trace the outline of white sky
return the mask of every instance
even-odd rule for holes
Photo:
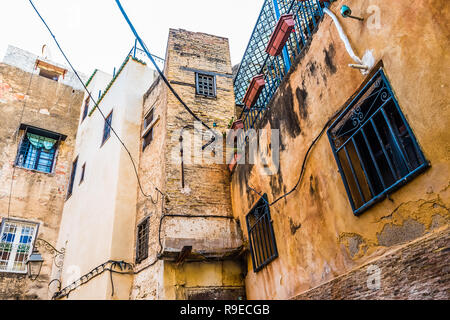
[[[233,66],[240,62],[255,24],[264,0],[121,0],[122,5],[142,38],[151,52],[164,58],[169,28],[184,29],[191,31],[203,32],[229,38]],[[134,37],[119,10],[114,0],[32,0],[50,27],[76,69],[89,76],[95,68],[112,74],[114,67],[119,67],[134,44]],[[0,0],[0,62],[3,58],[8,44],[16,46],[40,56],[43,44],[49,45],[53,61],[65,64],[63,59],[47,30],[34,11],[28,0]]]

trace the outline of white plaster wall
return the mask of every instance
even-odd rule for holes
[[[48,62],[54,65],[62,68],[67,69],[67,72],[63,80],[61,76],[59,82],[75,89],[76,90],[84,90],[83,86],[69,66],[59,64],[55,62],[47,60],[34,54],[19,48],[9,45],[6,52],[3,62],[9,65],[14,66],[24,71],[35,74],[39,75],[39,68],[35,69],[36,59],[40,59],[43,61]],[[87,81],[88,77],[84,74],[77,70],[80,77],[84,83]]]
[[[75,155],[79,155],[73,194],[67,201],[64,209],[59,238],[59,245],[63,245],[67,241],[66,257],[62,277],[64,287],[99,265],[111,259],[133,262],[133,256],[137,191],[137,182],[131,162],[126,152],[114,134],[101,146],[104,124],[104,120],[99,111],[95,110],[91,117],[87,117],[81,124],[78,131]],[[106,117],[114,109],[112,126],[128,147],[135,160],[139,160],[140,135],[143,95],[154,80],[154,70],[130,59],[99,106]],[[71,293],[69,299],[111,299],[111,286],[108,272]],[[115,299],[128,299],[132,280],[130,276],[114,275]],[[89,86],[94,98],[97,98],[99,88],[104,89],[112,77],[98,70]],[[79,186],[82,165],[86,163],[85,181]]]

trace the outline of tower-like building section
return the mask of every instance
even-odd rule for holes
[[[206,124],[218,133],[216,141],[209,145],[211,134],[207,128],[198,123],[167,87],[162,78],[157,78],[144,97],[142,144],[139,170],[144,192],[151,194],[151,198],[139,193],[137,204],[136,233],[136,273],[131,295],[131,299],[239,299],[245,296],[244,283],[245,269],[240,262],[243,244],[239,225],[233,217],[230,196],[230,175],[223,156],[222,134],[226,132],[234,113],[234,103],[233,79],[228,39],[201,33],[170,29],[164,72],[169,82],[189,108]],[[162,192],[157,192],[155,186]]]

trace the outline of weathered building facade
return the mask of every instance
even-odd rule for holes
[[[0,109],[2,113],[2,121],[0,127],[0,289],[0,299],[49,299],[47,287],[51,279],[51,271],[54,263],[60,265],[62,256],[50,246],[56,246],[57,239],[70,171],[79,116],[79,108],[83,95],[78,86],[69,80],[75,76],[57,64],[17,48],[10,46],[0,67]],[[40,275],[34,282],[28,278],[26,261],[34,246],[38,248],[44,260]]]
[[[144,224],[148,224],[149,250],[144,259],[138,259],[138,273],[135,278],[132,294],[132,299],[236,299],[245,297],[243,270],[239,258],[243,246],[240,229],[233,217],[230,198],[229,172],[221,156],[220,161],[212,162],[212,150],[207,149],[203,153],[201,149],[212,137],[201,125],[195,127],[195,120],[168,89],[162,79],[158,78],[145,96],[143,118],[152,120],[144,121],[143,134],[153,136],[151,143],[142,148],[139,171],[146,191],[151,190],[152,199],[139,194],[137,212],[137,229]],[[170,29],[165,68],[167,79],[189,108],[207,124],[215,124],[214,129],[222,133],[226,132],[228,124],[234,113],[234,100],[231,65],[228,39],[201,33]],[[204,137],[198,146],[194,140],[194,135]],[[208,92],[203,91],[208,85],[202,83],[202,79],[209,81]],[[164,199],[155,189],[155,184],[162,192]]]
[[[80,112],[80,119],[72,164],[72,176],[69,183],[72,187],[65,202],[58,242],[61,245],[67,242],[64,266],[59,274],[54,274],[54,278],[61,281],[60,289],[67,287],[94,268],[110,261],[124,261],[128,262],[133,260],[133,250],[136,204],[138,184],[133,167],[127,152],[123,147],[116,134],[127,147],[131,157],[138,159],[140,147],[140,137],[142,98],[149,85],[154,79],[154,72],[144,62],[129,54],[114,76],[105,73],[99,70],[95,71],[87,84],[87,88],[97,102],[96,106],[86,92]],[[109,273],[103,273],[72,292],[69,299],[128,299],[132,279],[130,275],[115,276],[112,284]],[[58,292],[56,287],[53,293]]]
[[[254,164],[239,164],[234,172],[231,185],[234,216],[239,217],[244,230],[244,237],[250,243],[246,284],[247,298],[255,299],[449,299],[448,260],[450,204],[449,189],[450,166],[449,157],[449,74],[441,69],[450,64],[449,37],[450,7],[448,1],[413,1],[406,4],[400,1],[367,1],[334,1],[330,7],[348,40],[346,45],[332,17],[313,0],[293,7],[294,14],[315,8],[314,19],[300,27],[296,24],[296,35],[299,40],[301,32],[310,38],[291,62],[290,68],[267,106],[266,112],[256,116],[259,99],[254,109],[242,115],[246,128],[254,121],[253,128],[265,130],[259,150],[268,149],[271,156],[270,129],[280,129],[280,170],[274,175],[264,174],[267,164],[259,158]],[[251,223],[250,218],[257,213],[256,207],[261,206],[270,213],[268,222]],[[349,54],[349,45],[354,54],[364,56],[360,64],[365,64],[363,71],[348,66],[354,62]],[[364,21],[342,17],[339,12],[345,3],[355,15],[365,17]],[[242,63],[234,88],[239,99],[239,78],[249,67]],[[296,39],[293,33],[288,47],[291,58]],[[266,88],[271,85],[272,74],[266,72]],[[266,1],[264,6],[271,6],[273,1]]]
[[[67,243],[64,267],[60,273],[53,275],[62,282],[52,296],[56,299],[243,299],[245,295],[242,259],[243,246],[241,231],[232,214],[230,195],[229,172],[222,160],[207,164],[204,160],[210,160],[213,150],[190,152],[194,145],[193,132],[198,131],[206,137],[200,143],[205,144],[212,138],[205,129],[195,127],[195,120],[168,89],[161,78],[153,79],[154,71],[141,61],[129,56],[112,80],[97,70],[88,82],[88,91],[95,93],[101,88],[108,88],[100,96],[98,107],[88,107],[87,115],[83,110],[88,102],[87,93],[82,109],[75,150],[75,157],[70,185],[75,181],[72,192],[65,205],[58,243]],[[194,114],[198,114],[206,123],[214,123],[214,127],[222,136],[234,114],[234,100],[231,64],[227,39],[206,34],[170,29],[164,72],[169,82]],[[136,172],[124,147],[115,136],[105,137],[106,129],[115,130],[129,151],[136,167]],[[105,122],[113,114],[109,129]]]
[[[33,283],[20,273],[0,272],[0,298],[41,299],[131,299],[135,300],[190,299],[449,299],[449,150],[448,73],[442,72],[442,66],[450,65],[449,42],[450,5],[444,0],[403,2],[382,0],[316,1],[266,0],[241,65],[232,69],[228,38],[170,28],[163,73],[164,79],[136,57],[136,45],[113,76],[96,70],[85,84],[98,105],[69,78],[53,78],[66,72],[61,66],[50,67],[45,59],[32,58],[38,79],[12,65],[0,64],[0,105],[8,120],[0,128],[0,213],[2,218],[0,268],[21,267],[5,254],[5,244],[15,243],[10,233],[39,232],[19,239],[43,239],[65,250],[63,265],[52,266],[54,253],[41,251],[45,261],[40,277]],[[40,163],[23,151],[34,148],[56,158],[50,165],[45,156]],[[15,250],[12,255],[23,262],[26,258]],[[3,223],[17,219],[17,229]],[[18,58],[9,57],[9,63],[15,65]],[[170,84],[183,103],[170,91]],[[243,130],[228,132],[229,126]],[[284,39],[281,32],[291,32]],[[234,158],[238,165],[228,164]]]

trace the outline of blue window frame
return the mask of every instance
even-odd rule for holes
[[[392,89],[382,69],[380,69],[356,96],[345,110],[332,125],[328,131],[329,138],[354,214],[359,215],[376,203],[382,200],[429,167],[429,164],[419,146],[414,135],[403,114],[395,97]]]
[[[268,203],[266,194],[264,195],[253,208],[247,216],[246,218],[248,233],[251,254],[254,272],[258,272],[278,257],[278,252]]]
[[[58,145],[58,140],[46,136],[42,134],[36,134],[26,130],[20,145],[16,161],[16,165],[23,168],[34,170],[46,173],[52,173],[56,152]]]
[[[102,145],[108,140],[111,134],[111,127],[112,123],[113,111],[111,111],[111,112],[106,118],[106,120],[104,126],[102,142]]]

